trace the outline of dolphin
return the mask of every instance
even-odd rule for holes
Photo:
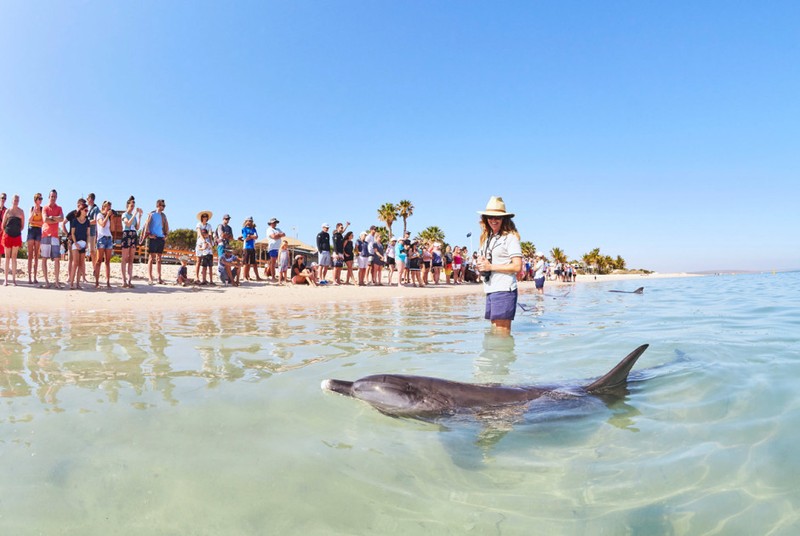
[[[353,381],[326,379],[321,383],[321,388],[364,401],[386,415],[397,417],[405,417],[427,420],[458,415],[474,415],[479,416],[507,410],[522,411],[534,401],[560,401],[588,396],[625,395],[629,372],[649,345],[644,344],[632,351],[605,375],[593,381],[588,380],[577,385],[510,386],[465,383],[430,377],[406,375],[386,374],[372,375]]]
[[[644,287],[640,287],[633,291],[613,290],[609,290],[609,292],[620,293],[622,293],[643,294],[644,290]]]

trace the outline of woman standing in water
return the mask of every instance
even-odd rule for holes
[[[481,215],[480,223],[482,231],[480,242],[480,251],[477,267],[481,274],[486,295],[485,318],[490,320],[495,330],[510,334],[511,324],[515,316],[517,301],[517,283],[516,274],[522,269],[522,255],[519,234],[512,219],[514,214],[506,211],[505,203],[501,197],[491,197],[485,210],[477,212]]]

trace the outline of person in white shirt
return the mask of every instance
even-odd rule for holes
[[[485,318],[491,321],[493,328],[502,333],[510,334],[511,324],[515,316],[517,304],[517,274],[522,268],[522,257],[520,237],[512,219],[514,214],[506,211],[506,207],[502,198],[492,196],[489,201],[485,210],[477,212],[481,215],[480,223],[482,230],[477,267],[481,274],[487,299],[485,313]]]

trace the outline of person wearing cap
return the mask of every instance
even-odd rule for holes
[[[538,251],[535,255],[535,260],[533,268],[533,279],[537,290],[539,294],[544,294],[543,288],[545,281],[545,255]]]
[[[198,221],[196,228],[197,235],[196,244],[196,272],[195,283],[203,285],[213,284],[213,248],[212,227],[209,222],[213,215],[211,211],[202,211],[197,214]],[[200,275],[202,267],[202,281],[200,281]]]
[[[321,225],[322,231],[316,236],[316,244],[318,252],[318,269],[317,276],[319,281],[325,280],[329,268],[332,264],[331,253],[331,240],[328,232],[329,226],[326,222]]]
[[[483,280],[486,300],[485,318],[491,321],[493,328],[502,333],[510,333],[517,306],[517,282],[516,275],[522,268],[522,254],[519,234],[512,219],[514,214],[507,211],[503,198],[494,196],[489,199],[485,210],[479,212],[481,229],[480,250],[477,267]]]
[[[253,267],[256,280],[262,281],[258,273],[258,268],[256,260],[255,243],[258,238],[256,227],[252,215],[244,221],[241,233],[242,239],[244,245],[243,250],[244,255],[243,264],[243,273],[245,280],[250,281],[250,268]]]
[[[224,285],[232,284],[234,286],[239,286],[239,281],[240,271],[239,267],[240,263],[238,257],[236,257],[230,248],[223,249],[223,254],[218,257],[218,270],[220,279]]]
[[[218,225],[215,231],[215,239],[217,247],[217,251],[218,257],[221,257],[230,244],[230,242],[233,238],[233,234],[231,226],[229,225],[230,219],[230,214],[225,214],[222,219],[222,223]]]
[[[359,238],[355,243],[355,247],[358,254],[357,260],[358,274],[357,286],[366,286],[366,275],[369,268],[369,245],[366,239],[369,233],[365,231],[360,233]]]
[[[269,229],[267,230],[268,246],[268,255],[269,261],[268,265],[265,269],[265,277],[272,278],[273,282],[277,282],[276,264],[281,244],[282,238],[286,236],[277,226],[279,220],[273,217],[268,221]]]

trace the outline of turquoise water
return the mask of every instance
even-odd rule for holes
[[[548,289],[544,300],[527,293],[520,298],[532,311],[518,314],[512,339],[491,336],[482,318],[482,296],[293,308],[203,313],[85,313],[78,316],[4,311],[0,363],[0,534],[580,534],[796,534],[800,528],[800,398],[795,394],[800,371],[800,273],[627,281]],[[642,342],[651,345],[635,367],[639,371],[664,364],[633,384],[624,400],[568,412],[555,412],[517,423],[455,424],[448,427],[387,417],[361,402],[319,390],[324,378],[354,379],[377,372],[421,374],[473,382],[548,383],[600,376]],[[644,296],[608,293],[609,288],[631,290],[644,284]]]

